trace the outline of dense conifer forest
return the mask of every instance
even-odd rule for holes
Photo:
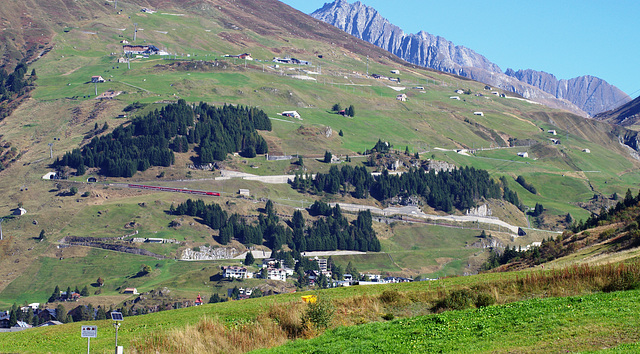
[[[100,168],[100,174],[113,177],[131,177],[138,171],[144,171],[151,166],[169,166],[175,162],[174,152],[182,153],[187,152],[193,146],[198,155],[196,163],[203,164],[223,160],[228,153],[241,151],[245,155],[263,154],[268,152],[266,141],[258,134],[256,130],[271,130],[271,122],[263,111],[254,108],[227,105],[216,107],[203,103],[195,107],[190,106],[183,99],[175,103],[132,120],[131,124],[117,127],[113,132],[99,137],[95,137],[85,146],[66,153],[62,158],[55,161],[54,166],[67,166],[77,169],[79,175],[84,174],[86,168]]]
[[[185,203],[181,203],[176,208],[172,205],[170,211],[175,214],[199,217],[201,222],[215,230],[219,230],[218,242],[225,245],[233,238],[246,245],[255,244],[264,244],[276,252],[285,244],[297,252],[312,251],[347,250],[370,251],[376,252],[380,251],[380,243],[372,226],[372,217],[369,211],[359,212],[356,219],[350,223],[343,214],[339,206],[331,207],[321,202],[316,202],[310,209],[311,214],[321,216],[309,225],[300,211],[296,210],[293,215],[292,219],[285,224],[280,222],[272,202],[268,201],[266,205],[264,214],[260,214],[256,223],[248,222],[246,218],[236,214],[228,215],[219,205],[214,203],[206,205],[201,199],[195,201],[188,199]]]
[[[515,205],[520,207],[520,202],[516,193],[507,188],[505,182],[497,182],[491,178],[487,171],[466,167],[449,171],[441,171],[436,174],[433,170],[428,172],[418,168],[413,168],[400,175],[393,175],[384,170],[382,174],[374,179],[364,166],[354,168],[346,164],[339,170],[335,165],[330,168],[329,174],[317,174],[313,181],[310,176],[297,175],[291,183],[293,188],[303,192],[317,193],[322,192],[333,194],[340,192],[351,193],[353,197],[363,199],[370,195],[380,201],[386,200],[398,196],[407,196],[416,195],[424,197],[430,207],[447,212],[452,212],[454,208],[462,210],[474,207],[476,201],[482,198],[504,198]]]

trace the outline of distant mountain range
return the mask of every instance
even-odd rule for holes
[[[591,76],[582,76],[568,80],[559,80],[552,74],[529,69],[515,71],[509,68],[503,73],[499,66],[469,48],[458,46],[442,37],[421,31],[416,34],[407,34],[400,28],[381,16],[375,9],[358,2],[351,4],[345,0],[336,0],[313,12],[312,17],[333,25],[354,36],[369,42],[386,50],[409,62],[426,67],[467,77],[520,95],[524,97],[547,105],[551,107],[568,110],[583,116],[593,116],[598,113],[613,109],[630,101],[630,97],[621,90],[599,78]]]

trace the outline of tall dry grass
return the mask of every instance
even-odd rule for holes
[[[229,354],[242,353],[257,349],[277,346],[285,343],[288,337],[285,331],[274,321],[265,317],[260,318],[251,323],[235,326],[227,326],[219,320],[205,317],[196,324],[162,333],[155,334],[144,340],[134,343],[134,352],[139,353],[212,353]]]
[[[435,305],[462,291],[476,302],[470,301],[468,306],[484,306],[496,303],[502,304],[534,297],[552,297],[578,295],[602,291],[613,291],[640,288],[640,262],[596,266],[582,265],[555,270],[530,272],[513,279],[486,282],[446,289],[437,288],[426,291],[401,291],[390,289],[377,296],[363,295],[332,300],[332,305],[335,310],[330,327],[349,326],[399,317],[411,317],[446,310]],[[203,318],[196,324],[154,335],[133,343],[134,351],[140,353],[241,353],[261,348],[274,347],[299,338],[311,338],[322,333],[322,329],[313,327],[303,320],[308,305],[302,302],[291,302],[282,304],[273,304],[253,321],[244,324],[228,325],[217,319]]]

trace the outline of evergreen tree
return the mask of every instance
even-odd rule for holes
[[[567,224],[571,224],[573,222],[573,218],[570,213],[567,213],[565,217],[565,221]]]
[[[246,266],[252,265],[255,261],[254,257],[253,256],[251,251],[248,251],[245,258],[244,263],[244,265],[248,265]]]
[[[356,268],[352,265],[351,261],[350,260],[346,268],[345,269],[345,273],[347,274],[351,274],[353,279],[357,279],[359,278],[359,274]]]
[[[89,294],[88,287],[85,285],[82,289],[80,293],[80,295],[85,297],[90,295]]]
[[[332,153],[328,151],[325,151],[324,159],[323,162],[326,163],[330,163],[332,159]]]
[[[12,327],[16,325],[18,320],[18,311],[20,311],[18,308],[17,310],[13,308],[10,311],[9,323],[9,327]],[[17,307],[16,305],[15,307]]]
[[[67,311],[62,304],[59,304],[56,308],[56,320],[57,320],[63,323],[67,323],[68,322],[67,317]]]
[[[96,315],[96,320],[103,320],[107,319],[107,316],[106,311],[105,311],[103,306],[99,306],[98,309],[98,311]]]
[[[350,105],[348,109],[348,113],[347,115],[351,117],[355,117],[355,109],[353,105]]]

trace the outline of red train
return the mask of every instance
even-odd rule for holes
[[[164,187],[144,185],[132,184],[128,184],[128,188],[133,188],[153,190],[169,192],[176,192],[183,193],[200,195],[215,196],[220,196],[220,192],[211,192],[195,190],[176,188]]]

